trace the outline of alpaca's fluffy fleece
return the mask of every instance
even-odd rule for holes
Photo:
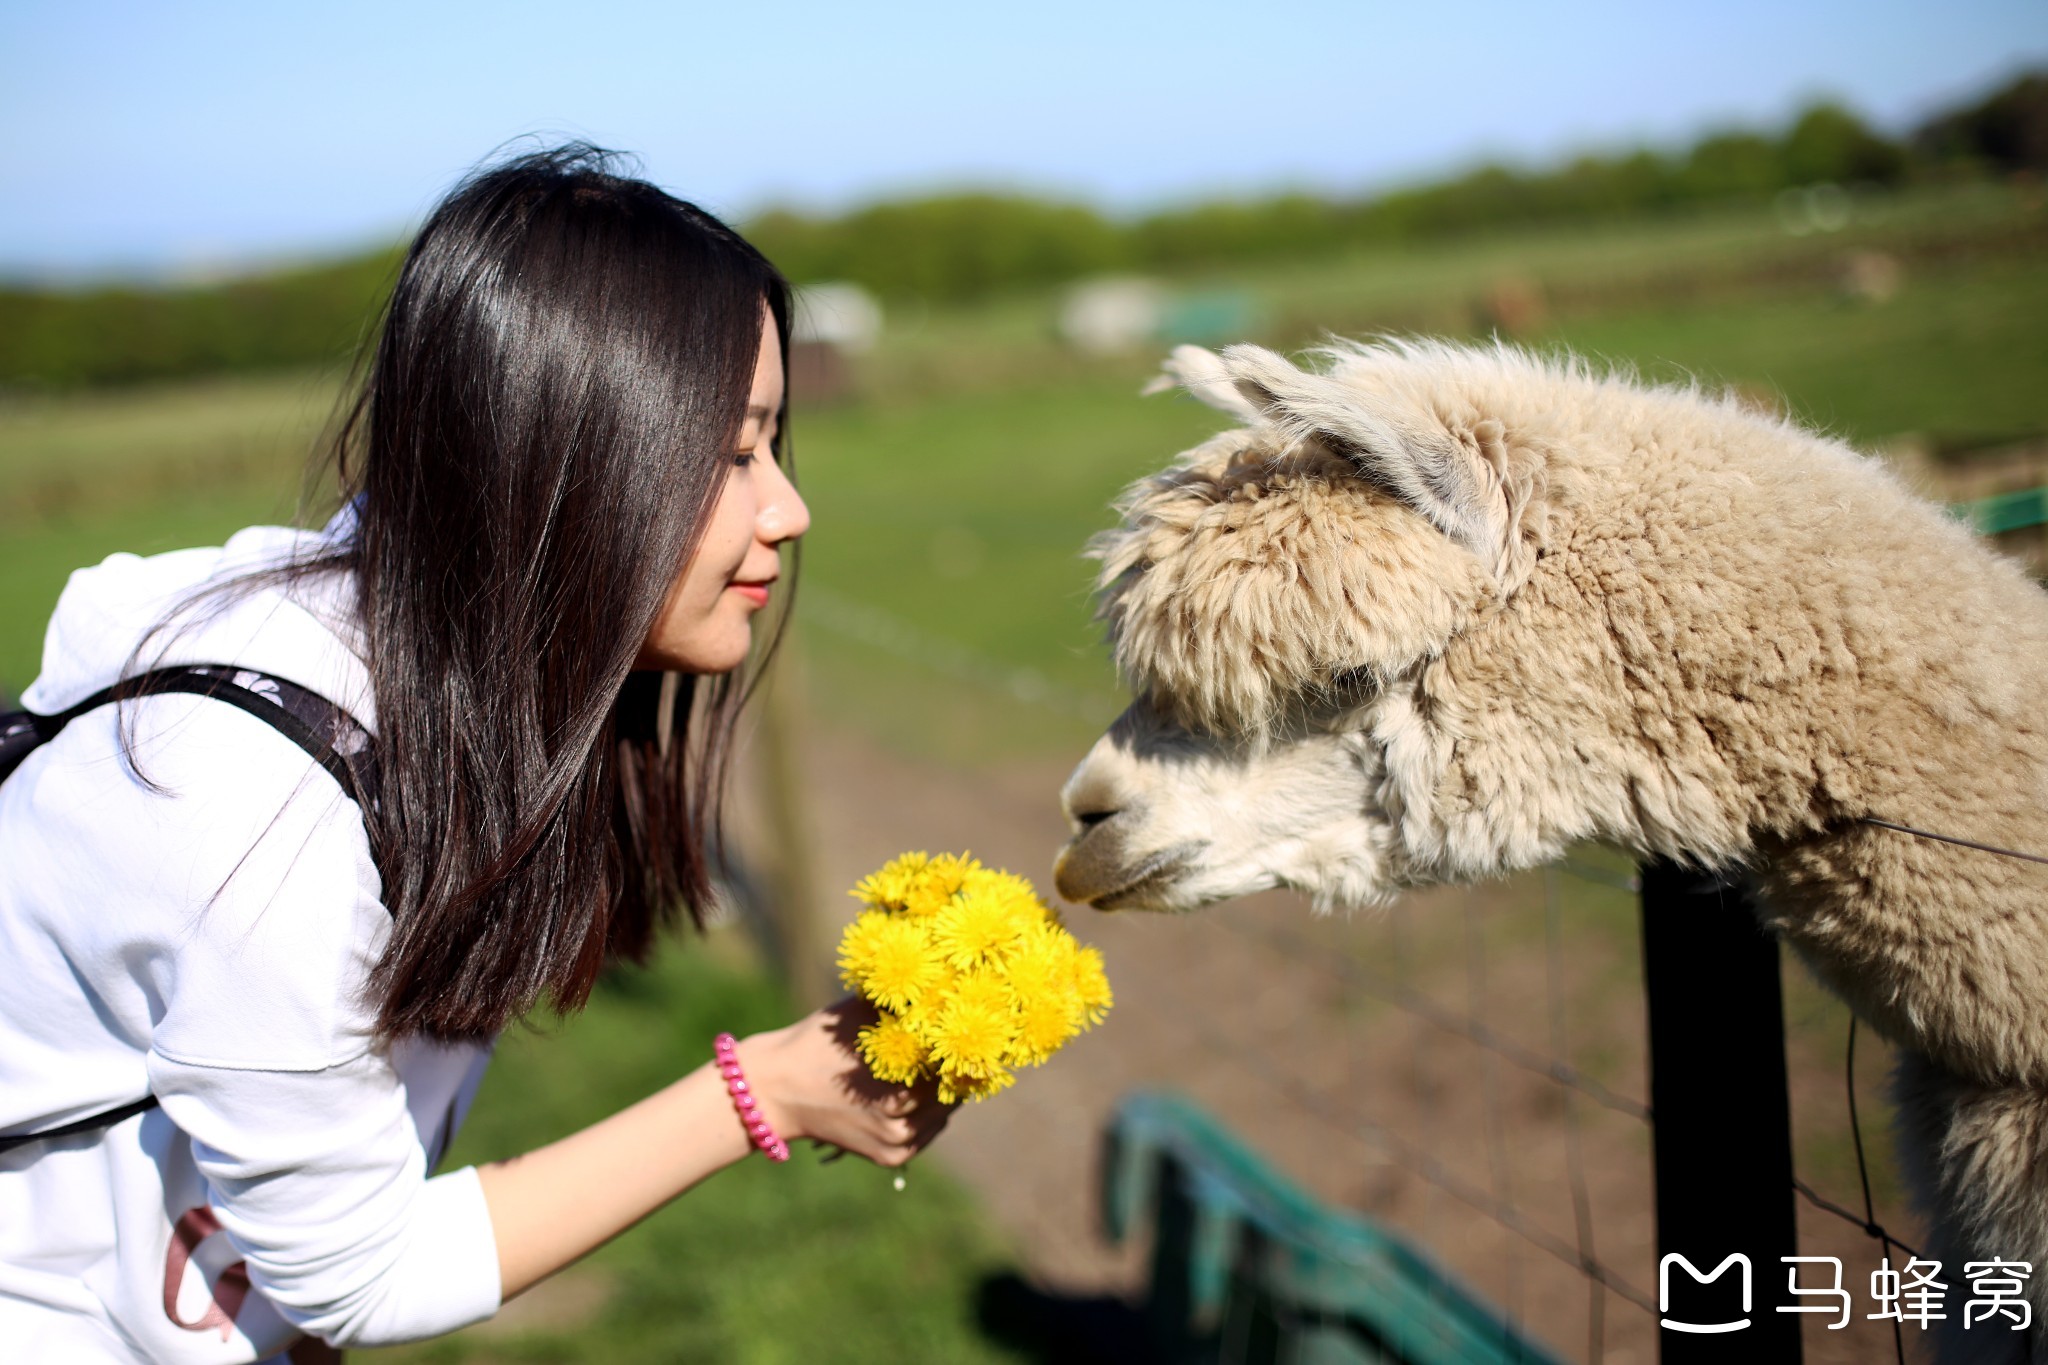
[[[1104,607],[1118,663],[1135,689],[1152,694],[1197,727],[1257,731],[1296,692],[1331,685],[1356,670],[1393,666],[1430,654],[1493,598],[1493,584],[1478,563],[1400,504],[1376,491],[1348,462],[1312,443],[1279,444],[1247,432],[1230,432],[1198,449],[1186,465],[1145,482],[1123,505],[1127,528],[1100,540]]]
[[[1581,838],[1752,871],[1775,927],[1869,1022],[1918,1056],[1901,1133],[1946,1247],[2033,1261],[2048,1288],[2048,868],[1858,824],[1867,815],[2005,847],[2048,853],[2048,742],[2039,705],[2048,659],[2048,598],[2022,573],[1871,460],[1787,421],[1692,389],[1655,388],[1513,350],[1420,343],[1333,347],[1306,370],[1253,346],[1175,355],[1174,381],[1242,422],[1129,492],[1119,528],[1097,539],[1102,607],[1117,661],[1151,721],[1111,732],[1069,784],[1069,808],[1088,819],[1063,858],[1062,890],[1107,903],[1184,908],[1226,888],[1279,884],[1360,901],[1421,881],[1494,875],[1544,861]],[[1233,829],[1286,830],[1289,812],[1253,811],[1229,787],[1305,802],[1275,757],[1297,742],[1355,749],[1335,802],[1351,825],[1316,817],[1317,858],[1279,866]],[[1331,840],[1363,821],[1372,853],[1339,867]]]
[[[1168,376],[1208,403],[1250,420],[1185,455],[1174,468],[1135,485],[1118,505],[1124,525],[1096,539],[1101,604],[1120,667],[1130,682],[1197,726],[1256,733],[1292,695],[1352,672],[1412,662],[1524,579],[1544,546],[1547,514],[1542,453],[1519,445],[1502,423],[1476,408],[1440,411],[1435,394],[1415,389],[1371,410],[1351,401],[1343,380],[1373,353],[1332,348],[1333,374],[1311,376],[1257,347],[1234,347],[1222,357],[1183,346],[1168,364]]]

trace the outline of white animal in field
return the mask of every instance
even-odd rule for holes
[[[1175,352],[1173,380],[1241,421],[1128,491],[1120,527],[1098,538],[1100,610],[1135,702],[1082,761],[1063,793],[1075,832],[1057,866],[1061,894],[1102,908],[1186,909],[1272,887],[1298,888],[1324,907],[1380,904],[1410,886],[1490,877],[1546,863],[1584,839],[1749,874],[1775,931],[1870,1024],[1902,1048],[1899,1142],[1953,1285],[1967,1260],[2029,1260],[2036,1317],[2048,1297],[2048,867],[1864,824],[1876,818],[2007,849],[2048,854],[2048,738],[2040,702],[2048,670],[2048,594],[1936,507],[1912,495],[1878,463],[1786,420],[1694,389],[1654,388],[1504,347],[1390,343],[1330,348],[1311,370],[1255,346]],[[1956,1295],[1943,1360],[2008,1359],[2026,1334],[1960,1328]],[[2048,1363],[2048,1330],[2035,1329],[2034,1360]]]

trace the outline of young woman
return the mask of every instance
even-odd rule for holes
[[[55,612],[29,709],[56,715],[120,679],[175,665],[217,665],[256,695],[309,688],[374,734],[375,782],[347,787],[260,715],[205,695],[149,694],[84,711],[0,784],[0,1136],[21,1137],[85,1121],[85,1131],[18,1143],[0,1155],[0,1355],[19,1360],[256,1361],[305,1336],[345,1347],[426,1337],[470,1324],[750,1150],[762,1127],[898,1164],[931,1139],[948,1113],[929,1096],[875,1085],[849,1046],[856,1019],[845,1005],[737,1044],[737,1067],[708,1067],[556,1144],[480,1168],[429,1174],[475,1092],[493,1035],[536,1003],[577,1009],[608,962],[641,959],[667,922],[706,905],[721,772],[757,618],[808,515],[781,462],[789,292],[758,252],[712,217],[569,147],[479,173],[438,208],[409,251],[340,452],[345,508],[321,533],[250,529],[216,549],[113,559],[74,575]],[[364,773],[359,733],[336,719],[333,747]],[[743,1121],[732,1070],[752,1086]]]

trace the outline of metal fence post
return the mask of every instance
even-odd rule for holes
[[[762,714],[759,733],[765,813],[771,840],[765,872],[767,911],[775,952],[792,997],[800,1008],[813,1009],[836,997],[838,985],[812,858],[814,837],[808,817],[799,763],[801,708],[797,695],[802,669],[793,637],[785,637],[773,675],[765,681],[759,701]]]
[[[1791,1303],[1785,1257],[1797,1254],[1790,1120],[1778,945],[1760,928],[1747,892],[1714,876],[1660,861],[1643,867],[1641,910],[1648,1020],[1660,1311],[1660,1360],[1665,1365],[1738,1359],[1763,1365],[1801,1361],[1800,1315],[1775,1311]],[[1748,1258],[1751,1302],[1743,1304],[1738,1264],[1701,1283],[1734,1254]],[[1824,1283],[1809,1271],[1800,1284]],[[1726,1331],[1726,1324],[1745,1320],[1748,1326]],[[1670,1259],[1682,1255],[1692,1272]]]

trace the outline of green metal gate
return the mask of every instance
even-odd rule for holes
[[[1124,1099],[1105,1136],[1103,1207],[1106,1229],[1115,1240],[1150,1231],[1152,1250],[1144,1312],[1155,1348],[1172,1365],[1495,1365],[1560,1365],[1556,1356],[1524,1337],[1496,1311],[1390,1230],[1354,1213],[1326,1207],[1279,1174],[1205,1112],[1170,1092],[1138,1092]]]

